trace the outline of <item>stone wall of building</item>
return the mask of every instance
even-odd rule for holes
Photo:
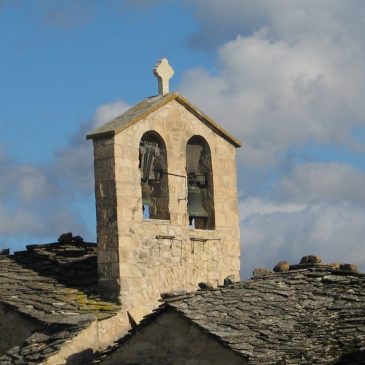
[[[96,320],[90,323],[91,324],[79,332],[76,336],[69,340],[62,347],[56,354],[48,358],[44,365],[61,365],[66,364],[68,365],[89,363],[90,359],[96,351],[104,350],[113,343],[127,334],[130,329],[130,325],[128,319],[126,311],[122,310],[115,316],[102,320]]]
[[[10,349],[17,345],[21,345],[25,339],[42,326],[38,322],[27,317],[17,312],[10,307],[0,304],[0,356],[5,354]]]
[[[237,201],[235,147],[216,133],[175,100],[164,106],[110,139],[94,140],[95,169],[99,248],[98,257],[100,281],[103,291],[109,299],[117,296],[137,321],[144,314],[156,307],[161,293],[175,289],[195,290],[200,281],[221,284],[226,276],[233,274],[239,279],[240,252],[239,222]],[[208,142],[211,152],[213,173],[215,220],[215,230],[189,229],[186,197],[187,189],[186,174],[186,143],[194,135],[202,136]],[[139,144],[144,133],[151,130],[157,132],[164,140],[167,150],[170,220],[143,220],[139,164]]]
[[[224,364],[237,365],[242,365],[247,364],[246,360],[231,350],[223,346],[218,342],[214,340],[192,323],[173,312],[162,313],[162,314],[146,327],[142,328],[129,339],[124,342],[120,348],[108,356],[107,360],[103,361],[101,365],[121,365],[134,364],[155,365],[159,364],[194,365],[220,365]]]
[[[99,284],[102,289],[100,293],[107,298],[115,301],[119,301],[120,291],[120,275],[119,266],[118,243],[117,209],[115,169],[115,149],[114,138],[108,139],[98,139],[93,141],[94,149],[94,165],[95,185],[96,211],[98,251],[98,270]]]

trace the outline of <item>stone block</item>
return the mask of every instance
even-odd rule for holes
[[[113,249],[112,250],[108,249],[110,250],[105,249],[105,250],[100,249],[99,251],[98,249],[98,262],[99,264],[108,263],[119,263],[119,258],[118,251]]]
[[[134,322],[134,323],[138,324],[144,317],[145,316],[151,313],[151,311],[149,308],[142,305],[141,306],[135,307],[132,308],[128,310],[128,314]]]
[[[98,265],[99,283],[101,279],[108,280],[115,279],[119,281],[120,277],[120,270],[119,263],[109,263],[111,262],[103,263],[99,263],[98,261]]]
[[[114,136],[112,137],[107,137],[103,138],[93,139],[94,151],[101,147],[109,145],[114,144],[115,140],[114,141]]]
[[[215,153],[217,157],[219,160],[223,159],[234,160],[235,155],[235,151],[234,147],[227,144],[221,143],[223,144],[217,144],[216,147]]]
[[[317,264],[321,263],[321,258],[318,256],[313,255],[309,255],[301,258],[300,263],[301,264]]]
[[[143,277],[145,269],[139,265],[134,264],[130,263],[121,262],[120,265],[120,276],[123,278],[134,278]]]
[[[115,155],[115,153],[114,144],[109,144],[107,145],[99,146],[95,154],[95,159],[96,161],[105,159],[109,159],[113,160]]]
[[[274,272],[281,272],[288,271],[289,269],[289,263],[286,261],[280,261],[273,269]]]
[[[266,268],[255,268],[252,273],[253,277],[260,277],[272,274],[273,272],[270,270]]]
[[[343,263],[342,265],[341,263],[339,269],[348,271],[357,272],[358,270],[357,265],[353,264],[351,264]]]

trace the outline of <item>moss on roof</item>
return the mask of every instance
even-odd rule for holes
[[[120,307],[115,304],[106,302],[100,299],[97,288],[97,277],[96,244],[80,242],[76,244],[71,241],[67,243],[58,242],[49,244],[28,246],[27,251],[17,252],[13,255],[0,255],[0,302],[11,306],[20,312],[40,321],[50,323],[70,323],[83,317],[102,319],[110,317],[116,314]]]

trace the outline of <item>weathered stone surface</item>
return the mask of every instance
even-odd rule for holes
[[[131,323],[134,325],[138,323],[147,315],[151,312],[149,308],[139,305],[139,306],[130,308],[127,312]]]
[[[255,268],[252,273],[254,278],[257,277],[259,277],[272,274],[273,272],[270,270],[266,268]]]
[[[302,257],[300,261],[300,264],[317,264],[321,263],[321,258],[318,256],[312,255],[308,255],[303,257]]]
[[[340,269],[342,270],[346,270],[356,272],[358,271],[357,265],[353,264],[349,264],[345,263],[344,264],[340,264]]]
[[[225,287],[226,286],[231,285],[235,283],[236,279],[235,280],[235,275],[231,274],[233,275],[230,275],[225,278],[223,283]]]
[[[340,263],[338,262],[332,262],[334,263],[330,263],[329,266],[330,267],[333,269],[339,269],[340,267]]]
[[[28,365],[44,364],[53,365],[64,364],[67,360],[59,358],[57,362],[52,360],[60,351],[60,349],[73,341],[77,335],[88,327],[90,323],[81,321],[79,323],[72,326],[59,324],[45,325],[32,335],[20,342],[20,346],[15,346],[4,355],[0,357],[0,364],[17,365],[21,364]]]
[[[64,233],[59,236],[58,241],[60,243],[72,243],[72,239],[73,237],[71,232],[67,232],[69,233]]]
[[[183,289],[179,289],[181,290],[175,290],[170,292],[162,293],[161,294],[161,298],[163,299],[172,298],[178,296],[184,295],[187,294],[187,291]]]
[[[220,364],[234,364],[234,357],[229,360],[228,353],[220,353],[211,343],[207,352],[199,346],[207,340],[202,332],[195,338],[184,332],[186,327],[192,326],[208,334],[215,342],[220,343],[230,350],[232,355],[237,354],[250,365],[300,364],[305,365],[319,364],[324,365],[359,365],[365,363],[365,324],[364,320],[365,306],[365,274],[355,273],[345,274],[344,270],[327,269],[318,267],[275,273],[240,282],[228,287],[221,287],[207,291],[198,291],[181,296],[166,298],[165,303],[154,313],[148,316],[132,331],[131,335],[122,339],[107,351],[96,356],[94,364],[110,365],[128,363],[152,364],[167,363],[176,363],[171,359],[179,359],[185,352],[175,344],[184,343],[188,337],[191,349],[186,352],[186,359],[195,362],[190,353],[199,348],[198,365],[216,361]],[[162,337],[161,346],[155,342]],[[181,320],[186,324],[180,327]]]
[[[202,282],[198,283],[199,288],[202,290],[209,290],[214,288],[213,284],[208,282]]]
[[[141,306],[153,310],[159,302],[160,294],[178,289],[195,290],[199,282],[209,282],[216,286],[223,283],[225,277],[232,274],[239,278],[240,237],[237,198],[235,158],[235,149],[238,145],[233,139],[178,98],[167,96],[149,99],[127,112],[99,130],[98,135],[93,135],[95,163],[96,198],[99,263],[98,274],[102,292],[111,300],[119,301],[127,310]],[[213,230],[189,229],[186,198],[186,142],[193,136],[202,136],[209,146],[211,153],[213,176],[212,180],[215,212],[215,226]],[[152,130],[159,134],[166,146],[169,200],[169,220],[143,219],[141,184],[141,175],[139,169],[139,147],[142,136]],[[106,138],[99,138],[102,134]]]
[[[92,363],[97,364],[109,365],[132,364],[155,365],[164,364],[179,364],[220,365],[224,364],[235,365],[247,365],[245,357],[228,349],[228,348],[217,342],[203,330],[181,316],[173,312],[169,311],[158,316],[150,325],[144,326],[131,336],[124,339],[120,342],[120,346],[116,345],[108,351],[99,355]],[[147,324],[152,319],[146,319]]]
[[[47,359],[47,365],[63,364],[66,359],[58,354],[61,349],[68,348],[67,356],[73,351],[81,349],[83,345],[76,340],[80,334],[85,332],[90,337],[91,333],[98,337],[98,331],[102,331],[104,327],[110,327],[108,334],[102,337],[109,340],[108,344],[127,331],[126,324],[123,320],[118,319],[120,307],[114,304],[101,301],[98,297],[97,278],[96,245],[91,243],[87,243],[71,234],[56,243],[27,246],[27,251],[16,252],[14,255],[0,256],[0,333],[0,364],[35,364],[44,363]],[[85,346],[93,346],[93,350],[98,350],[101,342],[97,337],[89,343],[84,339]],[[99,320],[98,330],[89,328],[95,320]],[[115,329],[107,323],[114,322],[119,324],[119,329]],[[56,362],[49,360],[55,357],[59,357]]]
[[[281,272],[288,271],[289,269],[289,263],[286,261],[280,261],[273,269],[274,272]]]
[[[9,306],[0,303],[0,356],[4,355],[8,350],[21,343],[37,329],[41,327],[41,323],[26,316],[22,315],[14,310]]]

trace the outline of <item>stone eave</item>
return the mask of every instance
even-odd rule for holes
[[[89,134],[87,134],[86,139],[95,139],[112,137],[133,125],[153,112],[157,110],[171,101],[176,100],[194,115],[203,123],[210,128],[216,133],[229,142],[237,148],[242,146],[241,142],[226,131],[211,118],[202,112],[185,98],[179,94],[175,92],[163,96],[159,96],[146,99],[133,107],[120,116],[117,117],[110,122],[100,127]],[[148,101],[151,105],[145,105]],[[156,97],[156,100],[151,99]]]

